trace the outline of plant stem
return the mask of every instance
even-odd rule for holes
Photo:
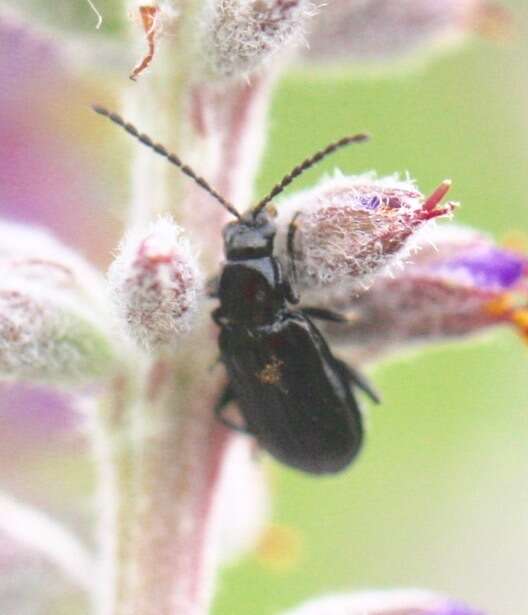
[[[108,586],[98,597],[97,615],[205,615],[209,610],[217,558],[216,507],[224,458],[231,434],[214,420],[212,409],[225,380],[221,368],[207,369],[216,362],[215,332],[206,312],[191,334],[178,340],[178,347],[163,355],[145,357],[145,363],[134,375],[134,395],[120,396],[118,382],[99,413],[99,426],[95,431],[100,465],[103,556],[101,584]],[[171,149],[238,206],[245,207],[250,197],[264,139],[265,120],[272,78],[263,75],[249,83],[195,83],[184,61],[177,61],[177,39],[158,51],[148,74],[141,75],[137,83],[126,87],[124,114],[141,130]],[[148,149],[137,145],[132,174],[133,195],[128,226],[145,225],[158,215],[171,213],[192,237],[193,230],[200,241],[202,266],[210,273],[217,273],[222,244],[221,228],[229,216],[206,192]]]

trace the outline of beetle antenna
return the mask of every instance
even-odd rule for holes
[[[158,143],[153,142],[146,134],[139,132],[135,126],[125,121],[122,117],[115,113],[111,112],[105,108],[98,105],[91,106],[95,112],[107,118],[119,126],[143,144],[150,148],[176,166],[186,175],[195,181],[201,187],[212,196],[228,211],[238,219],[240,220],[241,216],[239,212],[217,192],[209,185],[205,179],[198,175],[188,166],[181,161],[178,156],[167,151],[165,147]]]
[[[298,165],[277,184],[273,188],[253,209],[253,216],[256,217],[268,203],[272,200],[299,176],[304,172],[319,162],[324,158],[339,149],[353,143],[360,143],[368,140],[369,136],[365,134],[355,134],[357,135],[343,137],[337,141],[330,144],[310,157],[306,159]]]

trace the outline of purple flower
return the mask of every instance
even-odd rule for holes
[[[73,585],[89,594],[99,614],[130,613],[141,615],[203,614],[209,611],[218,562],[233,558],[255,540],[266,518],[267,506],[260,466],[255,465],[249,439],[237,439],[215,421],[213,410],[226,381],[223,369],[210,370],[218,350],[206,300],[200,300],[202,274],[215,275],[221,265],[219,251],[225,211],[212,203],[201,179],[194,184],[145,149],[137,148],[128,229],[141,229],[126,240],[105,282],[95,269],[53,237],[34,228],[0,224],[0,370],[3,377],[67,388],[82,408],[98,466],[96,518],[100,537],[93,555],[62,526],[26,505],[0,493],[0,528],[20,545],[43,557]],[[349,177],[337,176],[280,203],[276,255],[289,267],[288,233],[292,228],[293,260],[306,304],[324,305],[348,315],[348,322],[328,327],[328,340],[342,345],[360,364],[416,342],[457,337],[509,322],[526,332],[526,257],[498,247],[481,234],[462,229],[435,229],[435,219],[452,215],[455,203],[442,203],[451,183],[445,181],[426,198],[411,181],[368,175]],[[330,43],[329,48],[356,41],[362,53],[384,43],[383,58],[447,40],[454,33],[467,30],[467,18],[481,2],[406,1],[404,14],[393,1],[337,2],[321,15],[319,30],[309,0],[213,0],[194,7],[132,3],[139,20],[140,43],[147,43],[146,54],[133,72],[142,82],[123,91],[128,116],[156,139],[161,138],[238,208],[247,207],[264,141],[265,118],[275,77],[312,22],[313,57],[327,55],[317,42]],[[66,60],[47,40],[3,20],[4,81],[44,109],[41,115],[20,113],[19,94],[10,92],[0,126],[8,152],[0,157],[6,212],[48,220],[67,219],[61,231],[99,249],[104,224],[90,224],[90,205],[113,203],[112,194],[95,195],[91,159],[63,146],[67,130],[51,131],[49,117],[64,117],[56,106],[64,96],[70,106],[79,101]],[[300,615],[477,615],[475,611],[428,592],[409,590],[324,598],[294,611]],[[47,581],[36,588],[30,581],[24,585],[37,608],[47,607]],[[10,594],[0,590],[0,611],[17,612],[23,607],[9,602]],[[128,61],[128,45],[116,38],[119,57]],[[332,29],[348,22],[346,37]],[[197,241],[200,256],[189,247]]]
[[[92,87],[88,93],[79,77],[72,70],[67,52],[49,34],[43,33],[2,12],[0,16],[0,74],[2,106],[0,117],[0,199],[3,217],[34,224],[42,224],[52,228],[64,238],[95,258],[99,259],[114,246],[113,225],[106,222],[104,232],[97,223],[99,212],[95,206],[113,193],[112,182],[102,180],[103,165],[94,161],[93,154],[79,140],[79,131],[73,129],[72,121],[81,123],[80,117],[88,113],[87,104],[98,92]],[[81,115],[76,118],[67,113],[75,107]]]
[[[479,32],[491,38],[508,32],[511,18],[506,10],[497,3],[481,0],[334,0],[318,19],[314,20],[308,39],[307,58],[312,61],[335,62],[349,61],[358,64],[381,64],[424,51],[449,48],[472,32]]]
[[[413,589],[375,591],[336,595],[316,599],[283,614],[284,615],[482,615],[484,614],[460,603],[456,603],[440,595],[427,591]]]
[[[391,274],[377,277],[368,289],[361,291],[338,288],[326,295],[325,306],[350,315],[350,323],[328,326],[328,332],[334,342],[342,346],[349,356],[360,362],[378,360],[388,353],[417,344],[458,338],[483,331],[497,325],[511,324],[525,336],[528,329],[526,310],[528,283],[528,257],[509,249],[497,247],[490,238],[467,228],[450,225],[432,229],[425,229],[414,237],[408,246],[410,262]]]
[[[334,178],[324,181],[314,188],[301,192],[279,204],[279,227],[278,242],[280,252],[284,261],[288,260],[287,241],[290,220],[296,215],[296,228],[294,245],[299,284],[305,289],[336,285],[351,287],[365,287],[369,281],[387,266],[391,266],[405,254],[405,246],[410,237],[433,220],[453,213],[456,203],[440,204],[452,184],[447,179],[426,199],[411,180],[401,181],[396,177],[378,178],[371,174],[355,177],[345,177],[338,173]]]
[[[517,285],[526,272],[526,259],[518,254],[492,246],[483,246],[482,248],[465,251],[458,255],[454,254],[451,259],[441,259],[437,263],[430,266],[440,274],[443,270],[446,275],[465,277],[476,286],[486,289],[506,290]]]

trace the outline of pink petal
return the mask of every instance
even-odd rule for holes
[[[443,227],[436,232],[428,235],[422,251],[417,251],[413,261],[391,276],[378,276],[369,289],[359,293],[340,288],[327,295],[326,305],[337,311],[350,314],[350,322],[346,324],[333,324],[326,327],[331,340],[346,349],[347,355],[357,361],[379,360],[383,356],[396,350],[428,342],[460,338],[486,330],[497,325],[512,324],[525,336],[528,329],[526,314],[528,279],[528,257],[510,250],[497,247],[489,238],[466,229]],[[413,245],[413,249],[418,250],[422,235]]]
[[[352,594],[340,594],[316,599],[283,614],[284,615],[484,615],[479,612],[460,603],[454,602],[447,598],[428,591],[411,589],[407,590],[394,590],[365,592]]]
[[[308,39],[307,58],[312,61],[325,61],[381,64],[422,51],[447,47],[460,40],[470,31],[480,31],[486,36],[496,36],[509,31],[510,17],[506,10],[497,3],[486,0],[335,0],[322,8]]]

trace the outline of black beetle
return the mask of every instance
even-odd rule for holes
[[[299,303],[294,287],[296,275],[293,254],[295,218],[291,222],[288,233],[289,275],[285,275],[282,264],[273,254],[276,227],[266,205],[301,173],[340,147],[366,140],[365,134],[346,137],[329,145],[297,166],[252,209],[242,215],[181,160],[118,116],[99,106],[93,106],[96,112],[108,118],[178,167],[219,201],[237,219],[224,227],[223,234],[226,261],[211,296],[220,299],[220,305],[211,315],[220,328],[219,342],[220,358],[228,373],[228,383],[215,409],[216,416],[228,427],[251,434],[263,448],[284,464],[312,474],[336,473],[347,467],[357,455],[363,439],[362,417],[352,386],[360,387],[377,403],[377,396],[360,374],[334,356],[312,318],[343,322],[341,315],[319,308],[292,309],[287,305]],[[241,427],[229,421],[223,414],[230,401],[237,401],[245,425]]]

